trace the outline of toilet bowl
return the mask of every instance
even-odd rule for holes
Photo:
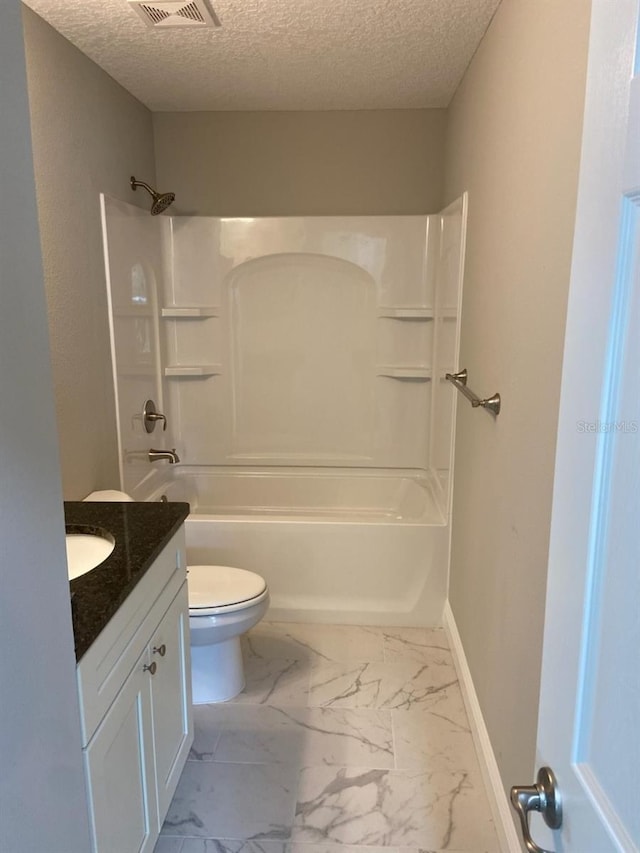
[[[269,605],[269,593],[264,579],[255,573],[228,566],[197,565],[188,567],[189,608],[190,620],[193,704],[200,704],[227,701],[240,693],[245,684],[240,636],[259,622],[266,613]]]
[[[240,693],[245,685],[244,671],[240,639],[241,635],[257,624],[265,615],[269,606],[269,593],[265,580],[255,573],[234,567],[210,565],[187,566],[193,705],[228,701]],[[112,490],[92,492],[85,501],[132,501],[126,493]]]

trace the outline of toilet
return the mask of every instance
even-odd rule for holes
[[[245,682],[240,637],[263,618],[269,608],[269,591],[266,583],[260,575],[240,568],[212,565],[189,565],[187,570],[191,648],[193,705],[228,701],[238,695],[245,686]],[[91,492],[84,501],[133,501],[126,493],[114,490]]]
[[[240,636],[258,623],[266,614],[269,604],[269,592],[263,577],[249,571],[228,566],[196,565],[188,567],[188,575],[193,703],[198,704],[227,701],[240,693],[245,684]]]

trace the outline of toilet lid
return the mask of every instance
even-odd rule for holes
[[[188,567],[188,596],[190,609],[221,607],[239,603],[250,600],[259,596],[266,590],[266,583],[262,577],[250,571],[226,566],[198,565]]]

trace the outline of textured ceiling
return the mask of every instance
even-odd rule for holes
[[[153,111],[248,110],[399,109],[447,106],[500,0],[217,0],[213,5],[222,27],[213,29],[149,30],[125,0],[25,0],[30,7]]]

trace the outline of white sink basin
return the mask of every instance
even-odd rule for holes
[[[80,532],[76,533],[66,533],[66,546],[69,580],[72,580],[92,570],[102,563],[113,551],[115,544],[113,537],[106,533],[93,533]]]

